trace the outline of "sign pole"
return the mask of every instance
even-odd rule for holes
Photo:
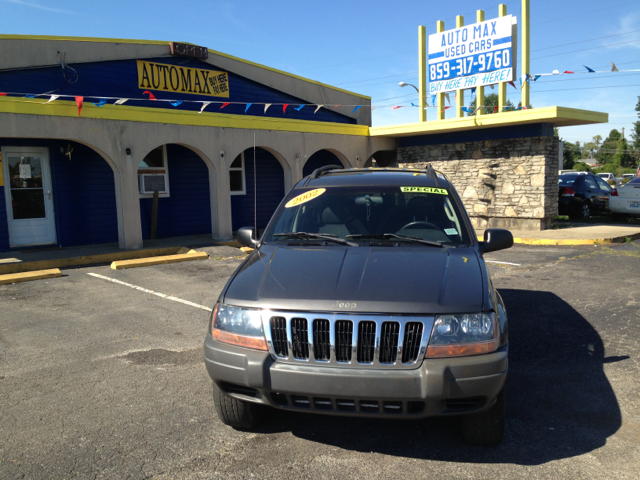
[[[419,106],[420,110],[419,117],[419,122],[426,122],[427,120],[426,100],[427,90],[427,43],[426,26],[419,26]]]
[[[530,40],[530,25],[529,23],[530,19],[529,15],[530,9],[529,0],[522,0],[521,12],[522,18],[522,53],[521,78],[526,75],[527,80],[523,82],[521,103],[522,107],[529,107],[529,99],[530,87],[528,77],[530,70],[529,46]]]
[[[437,93],[437,119],[442,121],[445,117],[444,93]],[[436,28],[437,26],[437,33],[441,33],[445,31],[445,26],[444,21],[437,21]]]
[[[456,118],[461,118],[464,114],[461,107],[464,107],[464,90],[460,89],[456,91]],[[459,15],[456,18],[456,28],[464,27],[464,17]]]
[[[484,86],[478,86],[476,93],[476,115],[484,115],[484,107],[482,107],[484,104]],[[478,23],[485,21],[485,12],[482,10],[477,10],[476,21]]]
[[[504,108],[507,104],[507,84],[504,82],[500,82],[498,85],[498,105],[499,107],[498,112],[503,112]],[[505,4],[500,4],[498,8],[499,10],[499,17],[503,17],[507,15],[507,8]]]

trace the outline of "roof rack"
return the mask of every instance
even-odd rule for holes
[[[426,173],[428,177],[434,180],[436,188],[437,187],[439,187],[439,182],[437,174],[430,163],[426,165]]]
[[[328,165],[321,167],[314,170],[309,177],[305,183],[305,187],[309,182],[311,180],[313,180],[318,178],[324,174],[326,172],[337,169],[343,169],[344,167],[340,165]]]

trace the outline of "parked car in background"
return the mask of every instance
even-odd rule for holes
[[[629,215],[640,215],[640,177],[636,177],[631,179],[628,183],[620,188],[617,195],[610,198],[609,208],[615,217],[622,219]]]
[[[635,178],[638,178],[638,175],[633,173],[626,173],[628,174],[623,174],[621,178],[621,183],[626,183],[631,180]]]
[[[584,174],[580,174],[576,172],[564,174],[559,176],[559,211],[560,215],[568,215],[572,218],[577,219],[588,219],[592,214],[609,212],[609,200],[611,196],[617,196],[617,190],[606,183],[603,179],[596,175],[590,173]]]
[[[617,180],[613,173],[598,173],[597,176],[601,178],[607,182],[612,180],[615,181]]]

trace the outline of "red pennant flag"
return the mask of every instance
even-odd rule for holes
[[[443,110],[446,110],[452,107],[448,106],[447,106],[443,108],[445,109]]]
[[[494,108],[494,113],[497,113],[499,108],[500,107],[496,106]]]
[[[157,100],[153,93],[149,91],[144,91],[143,94],[148,94],[149,96],[149,100]]]
[[[574,72],[572,71],[564,71],[563,74],[574,74]]]
[[[0,96],[7,96],[7,93],[1,92],[0,91]]]
[[[511,84],[510,85],[517,89],[517,88],[514,82],[512,81],[511,81],[507,83]]]
[[[231,103],[229,102],[227,103],[223,103],[220,108],[221,109],[222,109],[229,105]]]
[[[75,96],[75,100],[78,108],[78,113],[80,117],[81,115],[81,111],[83,107],[83,96]]]
[[[398,109],[403,107],[401,106],[395,106],[397,107],[392,107],[392,109]]]
[[[288,104],[283,104],[283,113],[286,113],[286,108],[290,105]]]

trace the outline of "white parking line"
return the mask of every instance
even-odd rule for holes
[[[165,299],[175,301],[181,303],[210,312],[212,311],[212,309],[195,303],[172,296],[167,295],[157,292],[138,286],[133,285],[122,281],[98,274],[94,273],[88,273],[88,275],[109,281],[118,284],[132,288],[143,292],[152,294]]]
[[[491,263],[508,265],[517,266],[522,266],[519,264],[514,263],[497,261],[485,260],[485,263]]]

